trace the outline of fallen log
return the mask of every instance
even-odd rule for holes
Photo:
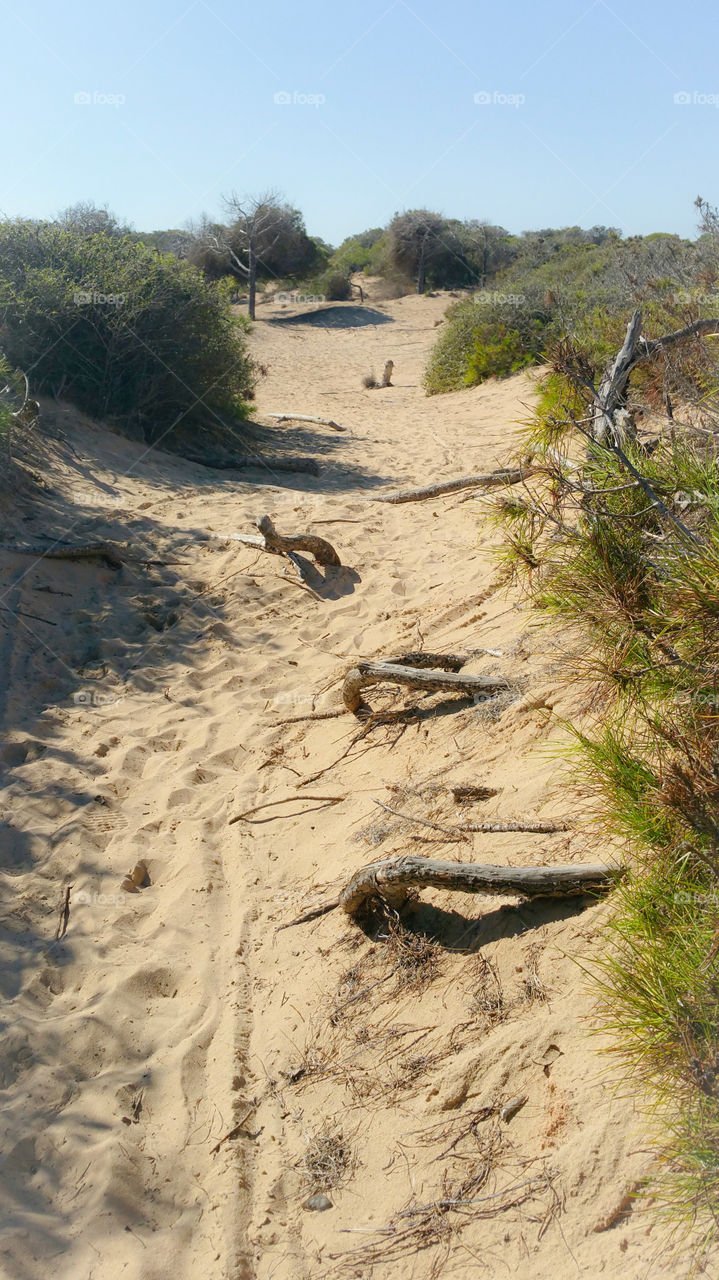
[[[339,904],[346,913],[355,917],[374,899],[383,900],[396,909],[406,900],[409,887],[433,886],[450,891],[475,894],[508,895],[531,898],[576,896],[608,890],[623,873],[621,869],[603,863],[567,865],[520,867],[487,864],[447,862],[407,855],[398,858],[375,861],[360,869],[340,893]]]
[[[492,472],[466,476],[453,480],[419,488],[401,490],[373,498],[373,501],[396,504],[423,500],[456,492],[469,487],[488,487],[517,484],[533,473],[533,468],[502,468]]]
[[[197,465],[216,470],[235,470],[255,468],[274,474],[278,472],[292,472],[319,476],[320,470],[317,460],[293,456],[269,457],[258,455],[231,455],[230,453],[192,452],[186,449],[182,456]]]
[[[445,671],[435,668],[427,670],[400,664],[385,662],[360,661],[346,674],[342,689],[343,702],[348,711],[355,712],[362,704],[361,692],[367,686],[379,683],[398,683],[423,692],[446,690],[467,696],[487,698],[508,690],[510,686],[506,680],[477,675],[464,675],[457,671]]]
[[[344,432],[348,429],[332,420],[314,416],[292,413],[270,413],[265,416],[275,419],[279,424],[288,421],[295,421],[304,422],[326,426],[331,428],[339,432]]]
[[[130,555],[125,544],[102,541],[93,543],[76,544],[60,542],[45,544],[34,543],[22,544],[0,543],[0,549],[14,554],[33,555],[43,558],[64,559],[103,559],[114,567],[121,567],[127,560],[137,558]]]

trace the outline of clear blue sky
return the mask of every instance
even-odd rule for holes
[[[273,187],[304,212],[309,231],[337,244],[348,234],[386,222],[397,209],[427,206],[456,217],[483,217],[515,231],[542,226],[612,224],[629,234],[657,230],[696,235],[695,195],[719,202],[718,138],[719,104],[719,10],[715,0],[691,0],[678,7],[667,0],[588,0],[443,0],[334,0],[253,0],[1,0],[3,133],[0,211],[9,216],[50,216],[82,198],[106,205],[140,230],[181,226],[204,211],[219,215],[222,194],[232,189],[253,194]],[[290,103],[274,101],[277,93],[290,94]]]

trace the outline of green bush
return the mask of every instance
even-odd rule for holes
[[[524,491],[498,499],[499,518],[505,529],[504,561],[523,579],[532,604],[580,632],[581,646],[565,669],[567,682],[582,677],[593,692],[593,714],[573,730],[572,778],[582,777],[596,796],[596,827],[615,849],[621,839],[632,855],[624,882],[617,892],[604,955],[594,966],[605,1026],[612,1034],[612,1048],[645,1091],[654,1112],[661,1163],[651,1190],[656,1201],[691,1228],[700,1227],[699,1247],[719,1236],[719,985],[717,978],[719,839],[719,477],[716,442],[717,418],[707,411],[707,394],[693,400],[703,425],[695,434],[672,421],[649,448],[628,436],[619,452],[610,442],[586,441],[574,424],[585,428],[594,402],[586,381],[585,353],[565,345],[551,373],[542,381],[538,416],[525,440],[538,470]],[[641,368],[716,390],[714,354],[695,339],[676,345],[632,373],[632,403],[636,403]],[[661,298],[655,306],[662,324],[647,319],[643,329],[649,337],[669,332],[673,299]],[[598,314],[592,320],[600,347],[609,340],[609,328]],[[615,353],[624,335],[626,315],[616,322]]]
[[[154,443],[182,423],[183,431],[217,423],[218,416],[241,417],[246,414],[245,399],[252,394],[252,366],[246,350],[241,323],[235,320],[216,288],[190,264],[154,252],[127,236],[89,235],[55,224],[8,221],[0,223],[0,347],[12,364],[27,371],[35,391],[61,392],[90,414],[103,418]]]
[[[530,233],[511,245],[496,234],[492,244],[514,260],[500,271],[490,270],[485,289],[451,312],[428,363],[424,384],[429,394],[457,389],[491,375],[500,375],[551,353],[555,345],[567,335],[581,347],[590,366],[598,373],[621,344],[628,311],[640,305],[647,322],[659,329],[670,330],[716,310],[718,296],[711,286],[717,274],[708,258],[708,248],[672,236],[658,235],[623,240],[611,229],[595,228],[588,232],[571,228]],[[683,361],[681,380],[672,389],[681,395],[701,385],[697,378],[705,363],[703,354],[699,362]],[[658,387],[655,370],[648,366],[637,372],[636,387],[651,397],[669,390],[666,380]],[[510,299],[523,299],[518,306]]]
[[[478,385],[491,376],[500,377],[507,376],[535,362],[536,354],[526,348],[522,336],[518,330],[500,324],[487,338],[477,338],[468,361],[464,381],[469,386]]]
[[[352,297],[352,288],[348,275],[339,270],[329,270],[317,278],[317,292],[323,295],[330,301],[346,301]]]
[[[490,376],[503,377],[540,359],[549,333],[550,311],[537,299],[532,300],[528,295],[480,292],[469,299],[454,305],[447,313],[447,321],[432,352],[424,377],[424,385],[428,394],[452,391],[467,385],[477,385]]]

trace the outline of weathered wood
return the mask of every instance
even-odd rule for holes
[[[425,692],[444,690],[466,695],[489,697],[507,690],[510,686],[506,680],[477,675],[464,675],[456,671],[444,671],[436,668],[427,670],[388,662],[359,661],[347,674],[343,683],[342,694],[345,707],[354,713],[362,703],[361,691],[367,686],[379,683],[398,683]]]
[[[563,821],[558,822],[535,820],[512,820],[504,821],[497,819],[461,825],[458,829],[465,832],[490,833],[515,832],[522,832],[548,834],[570,830],[570,824]]]
[[[452,787],[452,793],[455,803],[462,804],[475,801],[485,801],[499,794],[500,789],[489,787],[479,784],[461,784],[456,786]]]
[[[623,873],[620,869],[602,863],[523,867],[441,861],[406,855],[398,858],[378,860],[363,867],[353,876],[340,894],[339,904],[348,915],[357,916],[372,899],[383,899],[395,907],[403,903],[411,886],[432,886],[455,892],[520,896],[531,898],[576,896],[608,890]]]
[[[275,419],[279,423],[290,421],[304,422],[327,426],[339,432],[344,432],[348,429],[332,420],[308,415],[293,413],[270,413],[265,416]]]
[[[632,368],[636,361],[636,354],[641,335],[642,312],[636,309],[628,323],[623,344],[613,361],[607,367],[599,385],[598,394],[598,402],[595,407],[595,415],[591,430],[592,437],[599,443],[603,443],[608,437],[621,444],[627,436],[637,432],[628,429],[628,421],[619,419],[619,411],[625,402],[627,385]]]
[[[288,555],[294,552],[305,551],[312,555],[318,564],[325,566],[341,566],[341,561],[333,546],[326,540],[315,534],[303,534],[291,536],[280,535],[276,530],[269,516],[263,515],[256,523],[268,549],[277,553]]]
[[[464,665],[468,662],[471,655],[464,656],[455,654],[443,654],[420,651],[412,651],[382,661],[395,665],[399,664],[421,669],[436,668],[447,671],[460,671]]]
[[[371,500],[378,502],[397,504],[422,500],[456,492],[469,487],[489,487],[517,484],[533,473],[533,468],[501,468],[492,472],[465,476],[457,479],[419,488],[402,490],[379,496]]]

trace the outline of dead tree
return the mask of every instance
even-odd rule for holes
[[[255,319],[258,270],[264,257],[274,248],[288,224],[289,212],[275,192],[267,192],[257,197],[242,197],[234,193],[224,199],[225,206],[232,219],[230,227],[217,226],[205,221],[196,236],[196,243],[201,250],[209,250],[211,255],[248,288],[248,314],[250,319]]]

